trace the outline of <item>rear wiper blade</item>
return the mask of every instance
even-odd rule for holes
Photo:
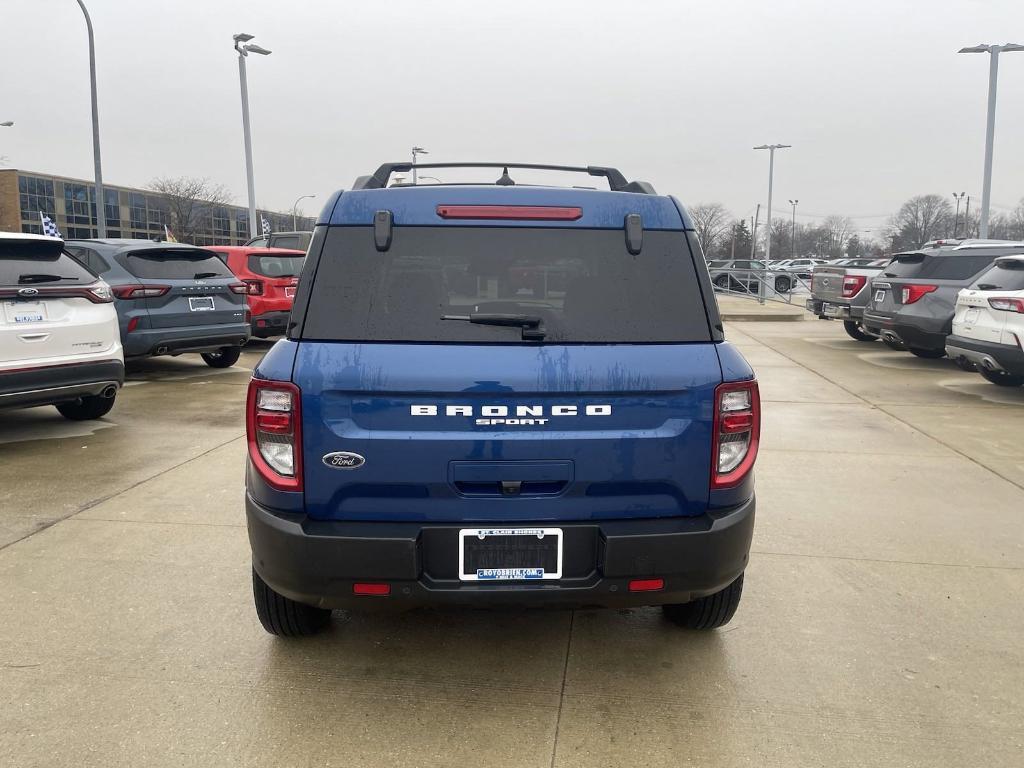
[[[50,282],[65,280],[78,280],[78,278],[73,276],[63,276],[41,273],[34,273],[30,274],[24,274],[19,276],[18,283],[23,284]]]
[[[213,277],[217,277],[221,276],[220,273],[206,272],[201,272],[195,274],[193,279],[200,279]]]
[[[535,315],[492,313],[474,313],[467,315],[442,315],[441,320],[456,320],[478,324],[509,327],[518,327],[523,329],[523,339],[544,339],[545,333],[540,327],[543,321],[541,317]]]
[[[995,284],[985,283],[977,285],[977,289],[982,290],[1001,290],[1003,287]]]

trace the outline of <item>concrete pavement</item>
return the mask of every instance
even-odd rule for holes
[[[726,331],[757,369],[764,401],[764,440],[758,468],[758,522],[743,602],[732,624],[718,633],[685,632],[663,621],[659,611],[420,612],[394,615],[336,615],[328,633],[289,643],[265,635],[253,614],[242,504],[244,370],[212,371],[196,359],[152,360],[136,372],[104,426],[85,429],[31,410],[0,420],[0,698],[0,765],[21,766],[673,766],[1019,766],[1024,758],[1024,446],[1024,390],[1002,390],[944,361],[928,361],[848,339],[837,322],[733,323]],[[241,363],[251,368],[260,351],[252,348]]]

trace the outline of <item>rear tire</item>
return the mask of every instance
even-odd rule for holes
[[[907,348],[911,353],[920,358],[927,359],[938,359],[946,356],[946,349]]]
[[[776,292],[783,293],[788,293],[792,288],[792,281],[787,277],[782,277],[780,276],[775,279],[774,285]]]
[[[253,568],[252,572],[254,600],[258,618],[266,631],[271,634],[283,637],[299,637],[313,635],[326,627],[330,620],[332,611],[299,603],[281,595],[269,587]]]
[[[858,341],[865,342],[873,342],[877,340],[877,337],[866,333],[861,328],[860,324],[854,321],[844,321],[843,323],[846,333],[852,338]]]
[[[213,352],[201,353],[201,357],[210,367],[217,368],[224,368],[231,367],[239,360],[241,351],[240,347],[223,347]]]
[[[1010,387],[1015,387],[1024,385],[1024,376],[1017,376],[1003,372],[989,370],[982,367],[978,366],[977,370],[986,380],[999,386]]]
[[[718,287],[724,290],[728,290],[730,287],[730,277],[727,275],[720,275],[715,279],[714,284]]]
[[[663,613],[668,620],[684,628],[705,630],[723,627],[733,618],[741,598],[744,577],[742,573],[737,579],[724,589],[711,595],[683,604],[663,605]]]
[[[62,403],[55,406],[59,413],[67,419],[77,421],[92,420],[100,418],[108,413],[112,409],[115,402],[115,397],[105,398],[98,396],[85,396],[74,402]]]

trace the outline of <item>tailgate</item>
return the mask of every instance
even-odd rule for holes
[[[842,298],[844,269],[832,267],[828,268],[822,267],[816,267],[813,272],[811,286],[811,291],[814,298],[823,301],[836,300]]]
[[[316,519],[343,520],[448,521],[576,520],[701,515],[708,504],[713,393],[722,376],[714,344],[503,347],[465,345],[440,349],[432,345],[301,342],[296,361],[296,383],[301,390],[306,513]],[[359,467],[338,468],[329,456],[338,452],[356,453],[366,460]]]
[[[992,343],[1001,343],[1002,335],[1006,322],[1007,312],[993,309],[989,303],[988,298],[993,293],[985,291],[966,289],[960,292],[957,301],[953,323],[953,333]]]
[[[0,364],[87,354],[94,354],[115,350],[118,339],[115,315],[109,303],[94,303],[82,297],[51,298],[42,295],[33,300],[0,300],[0,349],[5,350]]]

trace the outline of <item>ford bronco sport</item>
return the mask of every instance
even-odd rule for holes
[[[375,609],[429,605],[611,607],[662,605],[669,620],[690,628],[717,628],[730,621],[739,603],[752,534],[755,508],[753,471],[761,426],[758,387],[751,367],[725,339],[709,275],[686,209],[643,182],[629,182],[615,169],[485,163],[420,165],[505,169],[496,183],[388,187],[390,174],[411,170],[410,163],[388,164],[331,198],[320,215],[302,272],[287,332],[258,365],[248,390],[246,507],[257,615],[268,632],[283,636],[307,635],[326,625],[332,608]],[[582,172],[607,180],[608,190],[519,185],[508,174],[513,168]]]

